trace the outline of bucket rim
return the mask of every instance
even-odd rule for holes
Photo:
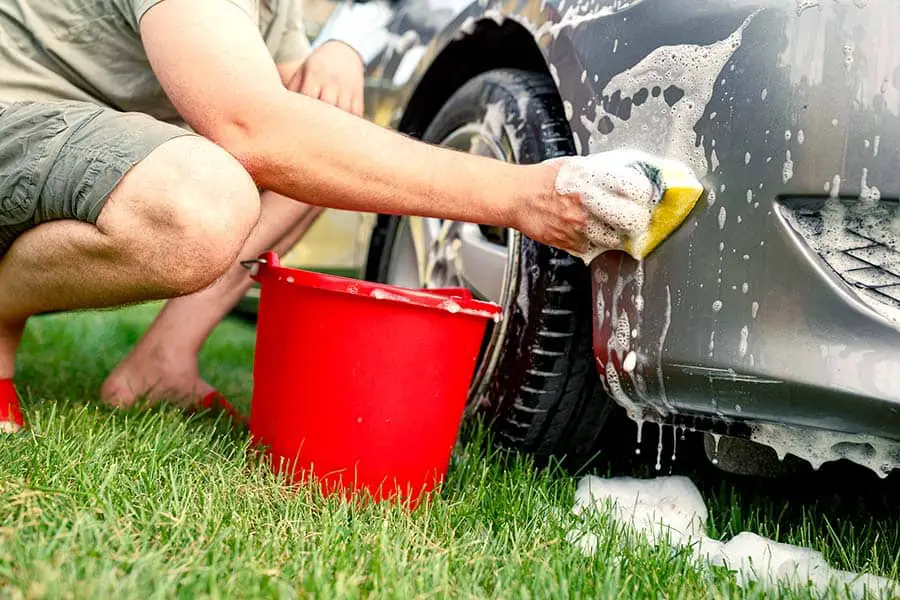
[[[266,252],[253,261],[247,261],[253,279],[263,285],[265,281],[276,281],[299,286],[380,301],[396,303],[405,306],[415,306],[443,311],[449,313],[479,317],[496,321],[500,318],[502,309],[499,305],[475,299],[467,288],[419,289],[407,288],[336,275],[321,273],[298,268],[282,266],[276,253]]]

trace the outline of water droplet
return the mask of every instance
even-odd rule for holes
[[[719,443],[722,435],[713,433],[712,435],[714,442],[714,446],[712,464],[718,464],[718,459]]]
[[[657,471],[661,470],[661,460],[663,448],[663,429],[662,424],[658,424],[658,437],[657,454],[657,458],[655,468]]]
[[[640,456],[641,452],[640,448],[642,439],[642,433],[644,422],[642,419],[637,425],[637,436],[635,454]]]
[[[672,462],[676,460],[677,449],[678,433],[678,427],[674,426],[672,429],[673,434],[672,438],[673,444],[673,450],[671,458]]]

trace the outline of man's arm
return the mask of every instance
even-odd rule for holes
[[[428,145],[383,128],[314,99],[288,91],[252,20],[226,0],[164,0],[146,13],[141,22],[141,35],[152,67],[176,109],[195,131],[223,147],[242,163],[260,187],[310,204],[348,210],[434,217],[517,228],[536,240],[566,249],[579,249],[585,246],[582,232],[587,215],[579,199],[554,192],[556,164],[520,166]]]

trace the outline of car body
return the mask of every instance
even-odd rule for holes
[[[707,191],[683,226],[642,263],[620,254],[606,254],[590,265],[593,357],[604,394],[637,423],[652,422],[671,429],[687,428],[707,432],[713,459],[721,436],[741,446],[772,448],[780,458],[789,453],[813,464],[848,458],[884,476],[900,465],[900,89],[900,47],[892,38],[900,29],[900,4],[894,0],[653,0],[536,1],[407,0],[368,6],[380,16],[365,33],[367,70],[366,117],[379,124],[419,138],[450,97],[474,76],[502,68],[539,72],[553,78],[577,154],[629,147],[684,161],[701,177]],[[508,307],[503,280],[516,263],[476,225],[460,225],[454,262],[463,264],[456,280]],[[363,247],[375,221],[374,215],[359,216]],[[341,38],[340,9],[323,32]],[[747,471],[741,461],[722,456],[721,467]],[[465,255],[467,247],[486,247],[482,253]],[[393,283],[422,285],[415,277]],[[478,407],[477,386],[473,386],[472,407]],[[623,368],[630,352],[635,368]],[[583,425],[600,429],[602,419]]]

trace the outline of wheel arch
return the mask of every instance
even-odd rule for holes
[[[501,25],[489,18],[483,18],[476,23],[472,33],[449,43],[431,63],[412,94],[397,127],[400,132],[419,138],[441,108],[458,89],[471,79],[487,71],[502,68],[511,68],[551,75],[545,57],[529,30],[511,18],[504,19]]]

